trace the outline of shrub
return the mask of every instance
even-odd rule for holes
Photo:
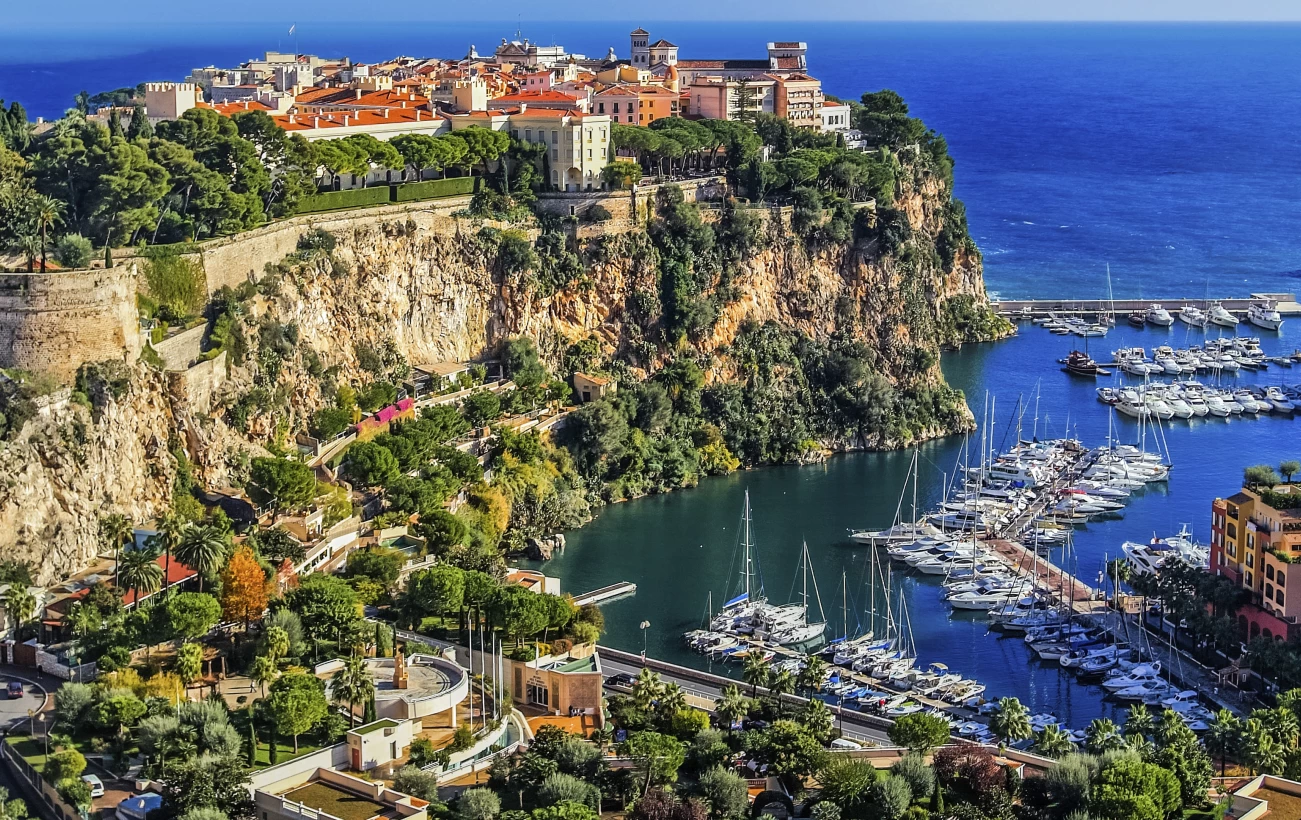
[[[935,776],[934,772],[920,755],[910,754],[901,759],[892,766],[891,773],[907,782],[915,799],[919,800],[930,797],[935,784]]]
[[[477,177],[460,177],[446,179],[412,183],[393,186],[391,201],[396,202],[414,201],[446,197],[467,195],[475,192]]]
[[[143,278],[147,295],[157,303],[160,318],[170,321],[195,314],[202,308],[207,296],[205,275],[196,255],[185,255],[176,247],[152,247],[143,252]]]
[[[361,207],[387,203],[391,200],[389,186],[376,187],[323,193],[301,198],[296,209],[298,213],[309,213]]]
[[[91,243],[88,239],[77,234],[69,234],[60,238],[55,246],[55,257],[61,266],[70,269],[83,269],[87,267],[92,256],[93,251]]]
[[[458,813],[463,820],[491,820],[501,812],[501,804],[497,794],[487,788],[481,787],[468,789],[460,795],[457,805]]]
[[[585,211],[583,215],[584,219],[589,222],[604,222],[613,218],[612,213],[606,208],[599,204],[595,204]]]
[[[437,774],[433,772],[426,772],[414,766],[408,765],[399,770],[394,780],[394,789],[401,792],[438,804]]]

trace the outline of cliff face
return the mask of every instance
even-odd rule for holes
[[[126,396],[105,404],[97,421],[84,406],[72,402],[30,420],[17,439],[0,447],[0,557],[28,563],[38,584],[53,582],[88,565],[105,546],[99,535],[99,517],[111,513],[124,513],[141,525],[168,507],[176,463],[168,451],[169,436],[175,435],[161,375],[141,366]]]
[[[168,450],[169,438],[182,442],[199,475],[208,483],[227,484],[239,470],[240,453],[301,430],[312,411],[333,400],[330,384],[370,382],[361,362],[369,355],[413,364],[487,357],[508,337],[529,336],[552,363],[573,343],[596,336],[607,354],[632,352],[638,368],[651,371],[670,354],[656,330],[660,312],[658,251],[642,226],[609,227],[600,236],[567,239],[582,269],[560,288],[545,288],[535,271],[505,273],[500,242],[481,232],[484,223],[431,213],[347,222],[331,215],[332,252],[301,255],[280,264],[240,318],[247,351],[233,358],[229,377],[212,413],[194,413],[167,391],[162,374],[138,364],[129,393],[106,403],[96,420],[78,404],[31,422],[17,440],[0,447],[0,557],[30,561],[44,582],[83,568],[100,548],[98,519],[118,511],[143,524],[167,507],[177,463]],[[860,215],[859,238],[840,242],[798,237],[790,226],[790,213],[755,212],[763,219],[757,244],[731,268],[728,299],[719,299],[712,323],[687,338],[713,378],[728,377],[725,349],[747,321],[771,321],[821,340],[838,331],[859,338],[877,352],[884,372],[894,380],[939,384],[938,355],[918,372],[903,365],[919,349],[936,353],[941,345],[960,342],[944,319],[949,304],[959,297],[977,305],[986,302],[980,260],[966,236],[945,261],[936,250],[954,216],[942,180],[920,173],[902,181],[892,209],[876,216]],[[884,219],[907,222],[886,232]]]
[[[301,342],[347,378],[366,378],[358,366],[357,350],[391,348],[413,364],[483,357],[511,336],[534,338],[544,356],[555,362],[569,344],[595,336],[609,354],[627,350],[629,345],[653,337],[660,286],[654,248],[643,230],[625,227],[594,239],[569,239],[585,263],[582,275],[554,293],[539,286],[535,272],[503,276],[495,249],[477,235],[477,223],[443,217],[428,226],[397,222],[337,232],[332,264],[299,264],[267,305],[268,315],[283,324],[295,324]],[[808,242],[792,233],[788,221],[765,213],[758,249],[738,264],[729,284],[735,297],[721,304],[710,329],[689,339],[696,352],[709,355],[731,344],[745,321],[772,321],[819,339],[838,331],[853,333],[877,349],[888,364],[896,364],[896,353],[918,346],[933,350],[962,340],[946,337],[942,327],[946,302],[960,295],[982,305],[986,300],[979,254],[960,246],[948,267],[932,254],[900,253],[872,237],[842,243]],[[920,247],[933,247],[945,226],[947,195],[940,180],[926,177],[905,186],[895,202]],[[668,353],[662,349],[643,362],[651,369]],[[939,378],[937,365],[929,376]]]

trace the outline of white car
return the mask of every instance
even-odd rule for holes
[[[102,797],[105,793],[104,785],[100,778],[93,774],[82,774],[81,779],[89,786],[91,798]]]

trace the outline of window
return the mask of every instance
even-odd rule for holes
[[[603,101],[598,104],[598,113],[605,114],[605,106]]]
[[[1281,589],[1277,589],[1275,596],[1275,601],[1280,607],[1284,605],[1284,591]]]
[[[1236,546],[1230,543],[1227,550],[1230,557],[1236,558]]]
[[[1249,551],[1246,555],[1246,564],[1249,568],[1254,566],[1254,554]]]
[[[1269,581],[1274,579],[1274,567],[1271,565],[1266,565],[1266,577]]]
[[[558,160],[559,156],[558,157],[559,153],[558,149],[554,148],[551,151],[551,160]]]
[[[1269,600],[1273,600],[1273,594],[1274,588],[1272,584],[1266,582],[1265,589],[1265,598]]]
[[[587,149],[587,157],[589,160],[593,159],[593,149],[588,148],[590,149]]]
[[[1253,587],[1253,579],[1251,571],[1247,571],[1245,575],[1245,586],[1249,588]]]
[[[527,703],[545,706],[549,705],[549,689],[543,684],[536,683],[531,681],[527,687]]]
[[[1254,548],[1256,544],[1256,541],[1254,533],[1248,530],[1247,537],[1247,544],[1248,548]]]
[[[1285,573],[1281,570],[1277,572],[1275,582],[1281,587],[1286,585]],[[1281,594],[1281,588],[1280,590],[1280,596]]]
[[[1226,529],[1226,535],[1230,538],[1236,538],[1237,536],[1236,525],[1232,523],[1228,523]]]
[[[532,142],[532,132],[531,128],[525,128],[525,136],[524,138],[526,142]]]
[[[613,113],[615,113],[616,114],[620,112],[620,105],[617,101],[613,105]]]
[[[551,142],[554,146],[558,141],[558,130],[551,130]]]

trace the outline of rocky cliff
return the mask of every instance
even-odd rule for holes
[[[845,333],[875,349],[882,370],[894,383],[939,384],[938,348],[1001,333],[988,319],[980,261],[941,178],[918,171],[901,177],[892,207],[856,212],[850,236],[793,229],[790,209],[748,211],[755,237],[738,260],[697,283],[698,299],[710,306],[709,317],[677,339],[665,332],[663,254],[643,224],[623,222],[601,229],[551,226],[564,246],[555,256],[575,260],[565,275],[545,252],[521,266],[509,253],[539,237],[538,229],[517,230],[435,213],[331,220],[331,248],[304,249],[267,270],[253,296],[234,309],[237,343],[229,343],[230,376],[212,414],[193,413],[166,390],[162,375],[140,363],[128,391],[92,412],[78,404],[30,421],[18,437],[0,447],[0,556],[32,562],[44,582],[84,567],[99,549],[98,518],[119,511],[143,523],[167,506],[177,463],[168,446],[180,443],[204,480],[217,485],[237,481],[249,448],[290,441],[312,412],[333,398],[333,385],[371,381],[377,360],[390,365],[491,358],[505,338],[531,336],[547,360],[556,364],[570,345],[595,337],[603,354],[626,361],[633,374],[645,374],[684,350],[699,359],[712,379],[726,378],[732,365],[723,354],[746,323],[771,321],[818,340]]]

